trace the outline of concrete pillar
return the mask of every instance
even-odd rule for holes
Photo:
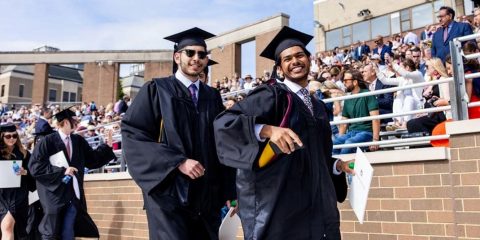
[[[38,104],[45,105],[48,99],[48,64],[41,63],[43,64],[35,64],[34,69],[33,91],[32,92],[32,104]]]
[[[274,61],[268,59],[260,56],[261,53],[275,36],[280,30],[280,29],[272,31],[259,35],[257,35],[255,39],[256,43],[256,76],[259,77],[263,76],[264,71],[267,71],[271,73],[274,63]]]
[[[169,61],[168,62],[164,61],[165,62],[145,62],[144,65],[144,79],[145,81],[149,81],[153,78],[166,77],[172,75],[173,62]]]
[[[118,79],[119,75],[119,63],[114,63],[110,65],[106,63],[85,63],[84,67],[83,90],[82,97],[82,101],[85,102],[95,101],[97,104],[97,106],[103,105],[105,106],[109,103],[114,103],[117,99],[117,86],[119,83]]]
[[[236,43],[226,45],[221,48],[216,48],[211,50],[211,58],[220,64],[213,65],[210,73],[212,81],[220,80],[224,77],[228,77],[230,79],[234,73],[238,73],[241,77],[241,44]]]

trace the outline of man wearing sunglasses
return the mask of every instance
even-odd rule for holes
[[[162,78],[154,79],[144,85],[129,108],[122,121],[122,137],[125,157],[128,163],[128,169],[132,177],[142,190],[149,228],[149,239],[179,239],[183,240],[194,239],[218,239],[218,229],[220,225],[220,210],[228,201],[235,198],[234,170],[220,164],[216,152],[213,131],[213,120],[224,108],[219,92],[200,81],[199,76],[207,65],[208,61],[205,39],[213,37],[214,35],[198,28],[193,28],[165,38],[175,43],[173,59],[174,63],[174,75]]]

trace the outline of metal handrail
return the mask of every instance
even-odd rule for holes
[[[386,114],[371,116],[357,118],[333,121],[330,122],[331,125],[347,124],[367,121],[381,119],[386,119],[401,116],[411,115],[415,114],[428,113],[436,112],[447,111],[451,109],[451,106],[441,106],[443,107],[438,107],[422,109],[410,111],[399,113],[395,113]]]
[[[336,101],[340,101],[344,100],[357,98],[371,96],[382,94],[399,91],[400,90],[410,89],[415,88],[434,85],[445,83],[448,83],[453,81],[453,77],[449,77],[451,78],[448,78],[437,80],[419,83],[398,87],[394,87],[378,90],[361,93],[348,95],[339,97],[324,99],[323,102],[328,103]]]
[[[449,139],[450,135],[446,134],[446,135],[429,136],[423,137],[410,138],[400,139],[390,140],[374,141],[358,143],[346,144],[342,144],[334,145],[333,148],[334,149],[350,148],[363,147],[374,146],[378,145],[382,148],[384,144],[385,145],[389,144],[406,143],[424,141],[438,140]]]

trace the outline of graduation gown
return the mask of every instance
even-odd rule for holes
[[[0,189],[0,220],[1,222],[9,210],[15,220],[15,224],[14,228],[15,236],[21,238],[26,237],[27,233],[26,230],[27,226],[28,214],[28,192],[36,190],[35,183],[33,178],[28,170],[28,164],[30,156],[29,152],[24,156],[16,146],[15,147],[12,153],[14,155],[9,159],[5,159],[1,157],[0,161],[7,160],[22,160],[22,167],[28,171],[28,175],[22,175],[20,188],[6,188]]]
[[[49,157],[61,151],[63,151],[67,160],[68,158],[65,145],[58,132],[46,136],[36,145],[29,163],[29,168],[33,176],[36,180],[39,197],[45,215],[56,216],[62,219],[62,212],[67,205],[71,202],[75,204],[77,211],[75,226],[75,237],[99,237],[98,229],[89,215],[88,216],[83,186],[85,167],[92,169],[101,167],[111,160],[116,158],[111,148],[105,144],[101,144],[97,149],[93,150],[84,138],[75,134],[70,134],[72,146],[72,157],[70,160],[69,165],[78,169],[76,176],[78,180],[80,193],[80,200],[76,199],[73,187],[73,178],[68,185],[62,182],[66,168],[61,167],[57,167],[50,164]],[[46,229],[52,233],[59,234],[61,229]],[[42,227],[50,228],[51,226],[46,225]],[[53,228],[61,227],[59,226]]]
[[[195,230],[185,226],[172,224],[172,222],[180,224],[191,217],[200,218],[209,233],[209,239],[216,239],[220,222],[220,210],[226,200],[235,198],[235,174],[234,170],[220,164],[216,154],[213,130],[213,120],[224,109],[220,94],[210,87],[200,82],[197,107],[195,107],[188,89],[174,76],[164,78],[154,79],[144,85],[127,111],[122,121],[122,142],[128,169],[132,177],[142,190],[149,224],[150,239],[200,239],[195,234]],[[205,175],[197,179],[193,180],[179,171],[178,167],[185,159],[193,159],[198,161],[206,168]],[[160,134],[160,125],[163,120],[163,128]]]
[[[256,138],[254,124],[265,124],[279,126],[287,106],[286,92],[290,90],[283,84],[277,82],[272,85],[263,85],[252,91],[246,99],[238,103],[218,116],[214,123],[218,157],[223,164],[237,168],[236,184],[238,197],[239,213],[242,223],[245,239],[325,239],[340,239],[339,224],[339,213],[337,207],[337,195],[339,201],[343,201],[346,193],[345,175],[334,176],[332,172],[334,161],[331,157],[332,148],[331,133],[328,116],[325,109],[325,105],[312,97],[314,115],[313,117],[301,98],[291,91],[292,108],[288,125],[301,139],[305,148],[296,151],[289,155],[283,153],[263,168],[258,168],[258,158],[268,141],[260,142]],[[337,194],[334,182],[337,183]]]

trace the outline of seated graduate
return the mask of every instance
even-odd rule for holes
[[[57,121],[58,131],[46,136],[36,145],[29,163],[29,168],[33,176],[36,180],[38,192],[41,204],[44,210],[44,215],[39,226],[39,231],[43,239],[74,239],[74,237],[99,237],[98,229],[93,221],[87,212],[83,186],[84,174],[85,167],[90,168],[98,168],[106,164],[111,160],[116,158],[111,147],[111,137],[107,140],[107,144],[101,144],[94,150],[90,147],[85,139],[73,132],[77,125],[74,112],[69,109],[66,109],[54,115]],[[66,164],[57,164],[53,160],[63,160]]]

